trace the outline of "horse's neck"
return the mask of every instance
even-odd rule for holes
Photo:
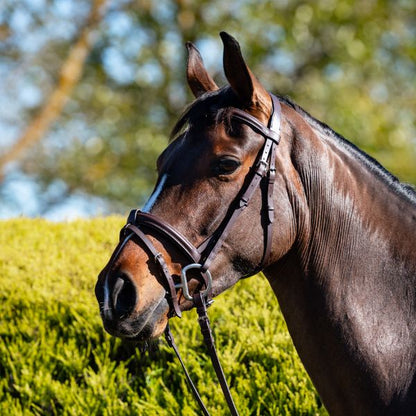
[[[415,247],[416,207],[403,193],[398,192],[395,185],[380,173],[377,173],[377,166],[372,170],[369,165],[363,162],[364,156],[359,157],[335,138],[321,138],[322,156],[318,158],[315,153],[310,161],[312,171],[304,174],[312,177],[303,180],[309,220],[307,251],[309,266],[315,264],[315,272],[333,275],[335,271],[345,276],[345,265],[354,265],[361,270],[366,270],[377,279],[379,274],[389,273],[388,264],[392,263],[396,269],[400,262],[415,271],[416,265]],[[384,264],[384,270],[379,269]],[[343,270],[337,270],[338,265]]]
[[[275,291],[299,353],[322,395],[330,395],[343,372],[352,382],[343,381],[343,388],[354,390],[359,387],[355,394],[363,399],[376,391],[391,398],[396,388],[407,389],[409,380],[401,380],[403,374],[414,374],[416,341],[413,325],[416,318],[416,300],[414,294],[416,283],[416,258],[414,252],[415,242],[416,208],[411,201],[391,190],[387,181],[379,177],[346,149],[336,143],[335,138],[327,139],[315,136],[315,144],[320,148],[310,149],[299,157],[299,174],[305,191],[301,201],[295,204],[300,210],[295,214],[302,224],[298,226],[299,240],[284,258],[265,272]],[[362,372],[368,370],[368,378],[377,386],[366,384]],[[325,375],[319,364],[325,361]]]
[[[416,277],[415,233],[416,221],[416,205],[402,193],[392,181],[387,179],[376,166],[372,169],[371,162],[365,162],[363,156],[333,137],[326,137],[323,132],[319,135],[315,132],[317,139],[314,144],[320,147],[310,154],[308,171],[304,171],[302,180],[304,185],[306,202],[308,209],[303,242],[303,262],[305,274],[324,286],[329,300],[327,306],[330,310],[348,314],[348,300],[353,308],[357,308],[356,298],[363,299],[367,297],[369,302],[364,306],[363,313],[380,312],[386,299],[393,294],[402,301],[408,300],[414,305],[414,299],[409,299]]]

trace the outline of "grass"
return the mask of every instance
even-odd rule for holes
[[[0,319],[0,415],[195,415],[199,413],[178,363],[164,341],[142,353],[133,345],[111,337],[103,331],[93,290],[97,274],[106,262],[117,241],[118,231],[124,221],[119,216],[67,223],[53,223],[43,220],[17,219],[0,222],[0,301],[2,305]],[[220,357],[236,403],[241,415],[323,415],[327,414],[301,364],[292,344],[276,300],[263,276],[255,276],[240,283],[217,299],[209,312]],[[195,311],[190,311],[181,319],[173,319],[171,325],[177,344],[212,416],[229,414],[199,334]]]

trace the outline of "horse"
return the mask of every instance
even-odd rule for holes
[[[169,144],[157,160],[158,179],[153,192],[142,210],[133,210],[111,259],[99,275],[95,289],[105,330],[115,336],[143,341],[158,338],[166,328],[169,318],[193,307],[196,296],[215,297],[239,281],[262,270],[277,298],[295,347],[328,412],[335,415],[416,415],[416,192],[391,174],[372,158],[287,98],[270,95],[246,64],[237,39],[222,31],[224,72],[229,85],[219,88],[205,68],[200,53],[193,44],[187,43],[188,54],[186,79],[196,99],[185,111],[173,129]]]

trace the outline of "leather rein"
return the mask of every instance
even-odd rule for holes
[[[255,118],[244,111],[239,109],[231,109],[231,119],[245,124],[264,137],[265,142],[258,154],[256,162],[246,177],[246,181],[221,224],[200,246],[196,247],[183,235],[163,220],[154,215],[137,209],[130,212],[127,223],[120,232],[120,248],[113,257],[114,262],[122,248],[129,239],[134,237],[141,242],[158,267],[166,292],[166,297],[170,306],[169,317],[175,316],[182,317],[178,299],[177,290],[182,288],[182,295],[196,307],[202,334],[227,403],[232,415],[238,415],[216,351],[207,313],[207,308],[212,302],[212,279],[209,268],[222,246],[230,231],[240,214],[247,206],[257,188],[264,180],[266,193],[263,197],[262,223],[264,230],[264,248],[262,260],[252,274],[256,273],[261,270],[271,254],[272,228],[274,217],[273,191],[276,172],[275,166],[277,146],[280,140],[281,105],[279,101],[274,95],[270,94],[273,106],[273,110],[267,127]],[[158,238],[164,238],[171,242],[186,258],[189,264],[182,268],[180,284],[175,282],[162,255],[146,235],[144,231],[152,231],[157,234]],[[209,416],[209,412],[205,406],[182,360],[168,325],[165,331],[165,336],[168,343],[174,350],[180,362],[192,391],[204,415]],[[189,291],[187,273],[193,269],[197,270],[199,277],[201,290],[197,290],[191,295]]]

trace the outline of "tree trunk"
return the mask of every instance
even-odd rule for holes
[[[20,158],[28,148],[39,142],[46,133],[52,124],[60,115],[73,89],[81,77],[85,61],[94,43],[94,32],[102,20],[103,12],[105,6],[106,0],[94,0],[91,6],[91,10],[85,25],[81,31],[79,37],[71,48],[66,59],[61,68],[58,79],[57,85],[37,115],[27,127],[23,133],[9,149],[4,154],[0,156],[0,182],[3,180],[4,170],[7,164]]]

